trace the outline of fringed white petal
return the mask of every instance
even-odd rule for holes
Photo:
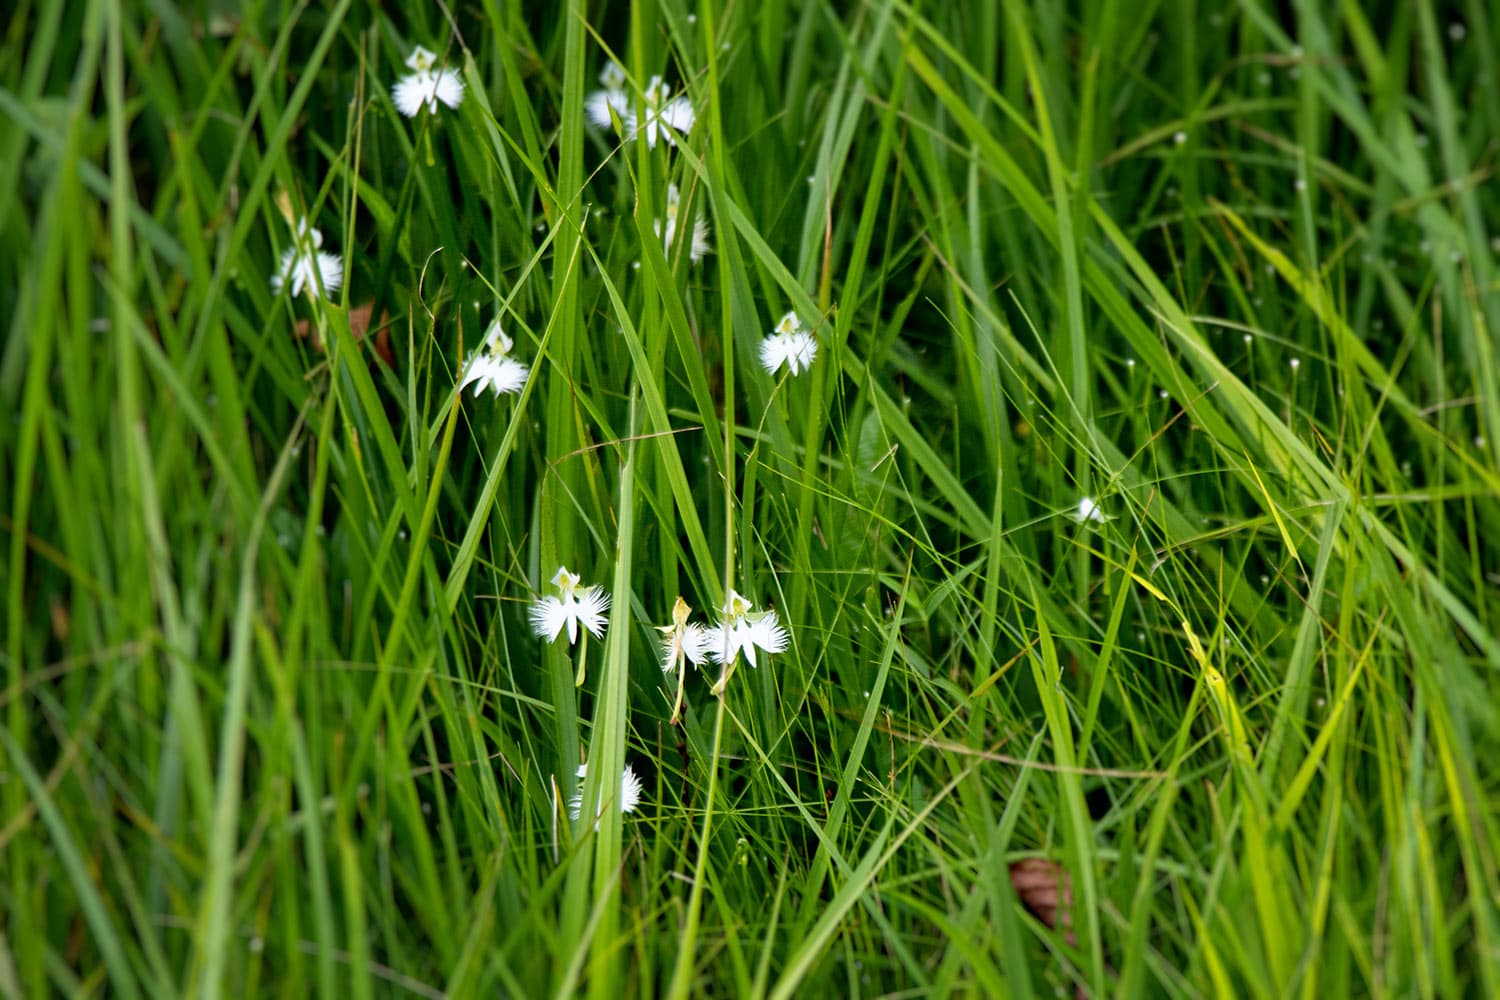
[[[435,88],[433,92],[436,99],[451,109],[457,109],[462,102],[465,91],[465,85],[458,73],[452,69],[444,69],[437,73]],[[436,111],[436,106],[432,105],[430,109]]]
[[[690,100],[685,96],[680,96],[671,100],[660,111],[660,120],[666,126],[684,135],[691,131],[696,121],[695,111]]]
[[[476,397],[487,389],[493,390],[497,395],[505,393],[519,393],[529,377],[529,367],[508,357],[481,353],[472,356],[463,368],[457,389],[459,393],[470,384],[474,384]]]
[[[339,256],[311,248],[321,245],[322,236],[316,229],[299,237],[302,246],[289,247],[280,256],[278,271],[271,279],[272,294],[278,294],[289,285],[292,297],[298,297],[308,288],[314,298],[324,294],[331,297],[342,287],[344,276],[343,260]]]
[[[429,94],[431,87],[428,73],[414,73],[401,78],[392,88],[393,100],[400,112],[408,118],[413,118],[419,113]]]
[[[572,617],[597,638],[602,638],[607,621],[607,613],[610,603],[610,595],[606,593],[598,586],[591,586],[579,593],[573,598]],[[570,628],[570,643],[572,639],[572,632]]]
[[[589,121],[597,127],[605,129],[613,128],[617,122],[627,135],[632,132],[634,119],[629,95],[621,89],[606,89],[593,92],[587,96],[585,103],[585,114]]]
[[[568,622],[569,615],[561,600],[553,595],[537,599],[529,608],[528,615],[533,632],[538,636],[554,641]]]
[[[810,368],[817,354],[817,343],[812,334],[805,330],[788,336],[785,351],[785,360],[791,374],[796,376],[800,371]]]
[[[643,783],[630,764],[626,763],[622,771],[619,804],[622,813],[634,812],[643,799]],[[580,818],[582,811],[582,784],[587,772],[587,764],[579,765],[577,773],[580,785],[579,789],[568,801],[569,818],[575,821]],[[596,808],[596,817],[595,830],[598,830],[597,817],[602,815],[605,803],[605,797],[602,792]]]

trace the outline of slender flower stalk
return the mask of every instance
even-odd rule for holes
[[[665,674],[676,673],[678,683],[670,724],[675,725],[679,720],[684,697],[686,667],[689,662],[698,667],[712,658],[713,634],[705,625],[687,621],[692,608],[678,595],[673,610],[673,621],[671,625],[657,627],[662,634],[662,669]]]

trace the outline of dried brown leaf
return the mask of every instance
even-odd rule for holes
[[[50,605],[50,616],[53,635],[60,642],[66,642],[70,633],[70,625],[71,619],[69,606],[54,598]]]
[[[1025,908],[1051,929],[1060,927],[1066,931],[1066,939],[1071,944],[1077,943],[1071,928],[1071,879],[1067,870],[1059,863],[1041,858],[1025,858],[1009,864],[1010,882]]]

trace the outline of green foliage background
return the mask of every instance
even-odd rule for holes
[[[0,60],[0,474],[4,642],[0,650],[0,995],[815,995],[1500,995],[1496,779],[1500,505],[1496,151],[1500,28],[1483,3],[921,3],[325,4],[22,3],[7,21]],[[677,594],[711,613],[731,586],[781,616],[792,646],[710,694],[717,673],[689,676],[680,726],[655,644]],[[658,73],[698,109],[689,137],[651,148],[585,125],[582,102],[611,57],[639,90]],[[533,639],[524,612],[561,563],[612,593],[610,632],[571,650]],[[332,302],[272,295],[268,281],[304,214],[344,259],[348,284]],[[454,396],[457,368],[497,315],[534,373],[520,396]],[[389,95],[418,43],[464,76],[462,108],[405,120]],[[1016,898],[1008,865],[1028,856],[1054,859],[1072,880],[1067,929],[1047,927]],[[757,364],[758,341],[789,308],[815,328],[821,351],[808,374],[771,378]],[[669,182],[712,224],[713,254],[698,264],[654,236]],[[645,802],[624,817],[609,792],[597,833],[560,806],[577,790],[592,802],[628,762],[645,778]],[[390,345],[387,365],[349,318],[366,304]],[[1087,495],[1109,520],[1071,519]]]

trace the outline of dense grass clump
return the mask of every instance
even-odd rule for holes
[[[0,405],[0,593],[0,996],[1058,995],[1500,995],[1500,707],[1500,331],[1499,26],[1483,4],[950,4],[870,3],[250,4],[242,8],[21,0],[0,51]]]

